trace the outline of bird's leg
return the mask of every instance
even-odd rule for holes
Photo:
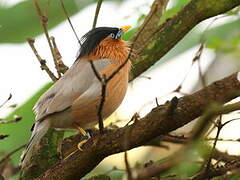
[[[90,133],[87,132],[79,126],[77,124],[76,127],[78,130],[80,134],[82,134],[84,139],[83,140],[79,142],[77,146],[79,150],[83,151],[81,147],[88,141],[88,139],[92,138],[91,137]]]

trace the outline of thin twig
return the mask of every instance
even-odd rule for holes
[[[206,84],[200,65],[200,57],[202,53],[204,45],[202,42],[201,45],[198,50],[196,54],[192,60],[191,66],[189,68],[183,78],[179,85],[174,90],[163,95],[158,98],[156,96],[155,101],[164,97],[165,98],[167,96],[172,94],[173,93],[179,93],[181,95],[188,95],[180,90],[182,89],[184,83],[189,75],[196,61],[198,62],[199,74],[201,80],[204,88],[205,86],[206,88]],[[140,109],[143,109],[146,105],[145,103]],[[153,101],[150,102],[146,104],[149,104],[153,102]]]
[[[176,89],[171,92],[170,93],[170,94],[175,92],[180,93],[182,88],[183,84],[189,75],[193,66],[193,63],[192,63],[184,77],[181,82]]]
[[[102,75],[101,86],[102,84],[101,98],[100,105],[99,103],[97,114],[99,118],[99,127],[100,133],[103,133],[104,127],[103,121],[102,112],[104,106],[106,95],[107,82],[106,81],[106,75],[104,74]]]
[[[206,41],[206,39],[208,31],[215,22],[219,19],[224,18],[230,16],[228,15],[224,14],[226,15],[219,16],[214,18],[208,25],[205,29],[202,36],[200,38],[200,42],[202,43]]]
[[[10,93],[8,98],[0,105],[0,109],[1,108],[12,98],[12,94]]]
[[[158,101],[158,98],[156,96],[155,101],[157,106],[159,106],[160,105]]]
[[[148,167],[138,170],[137,173],[134,174],[133,179],[136,180],[145,180],[149,178],[157,176],[157,177],[161,174],[172,168],[178,164],[179,162],[179,160],[177,160],[169,159],[168,161],[161,164],[157,166],[153,167]],[[176,159],[180,157],[175,157]]]
[[[188,141],[189,137],[188,136],[182,135],[178,135],[166,134],[168,135],[161,136],[159,140],[167,142],[175,143],[180,144],[186,144],[189,140]],[[240,139],[228,139],[218,138],[218,141],[227,141],[236,142],[240,142]],[[213,141],[216,139],[214,138],[205,138],[202,140],[207,141]]]
[[[104,127],[103,119],[102,114],[103,107],[105,102],[106,90],[107,83],[106,80],[106,75],[104,74],[101,76],[99,72],[97,70],[93,62],[93,61],[90,60],[90,64],[93,71],[96,77],[99,81],[101,84],[101,98],[100,102],[98,106],[97,114],[98,118],[98,122],[100,133],[103,133]]]
[[[218,138],[218,141],[227,142],[240,142],[240,139],[228,139]],[[204,140],[209,141],[213,141],[216,139],[214,138],[207,138]]]
[[[32,50],[39,62],[41,66],[41,69],[45,71],[46,71],[46,72],[52,80],[54,82],[56,82],[58,79],[57,78],[49,68],[46,64],[46,61],[45,60],[41,58],[36,49],[34,45],[35,40],[31,38],[29,38],[27,39],[29,46],[30,44],[30,46]]]
[[[123,148],[125,149],[124,156],[124,160],[126,168],[126,169],[128,180],[132,180],[133,179],[133,175],[130,164],[129,165],[128,154],[127,149],[129,149],[129,146],[131,137],[130,137],[132,130],[132,128],[131,128],[127,130],[124,136],[125,136],[123,144]],[[134,119],[133,117],[132,119]]]
[[[103,0],[98,0],[97,6],[95,12],[94,20],[93,23],[92,28],[93,30],[96,26],[99,14]]]
[[[206,87],[206,84],[204,79],[203,76],[199,61],[203,51],[204,45],[202,42],[197,52],[194,57],[193,57],[191,66],[185,75],[182,81],[178,87],[172,92],[178,92],[180,93],[184,82],[185,82],[190,73],[192,68],[196,61],[198,62],[199,74],[200,77],[202,81],[203,87]]]
[[[50,39],[52,43],[54,49],[52,50],[54,50],[55,58],[57,59],[57,63],[59,68],[59,70],[63,75],[69,68],[63,63],[62,58],[62,57],[58,49],[57,45],[55,41],[55,39],[52,35],[50,38]]]
[[[25,144],[23,145],[22,145],[19,147],[8,153],[0,160],[0,164],[1,164],[5,161],[11,156],[15,153],[22,149],[27,145]]]
[[[0,119],[0,124],[8,124],[17,122],[23,119],[21,118],[23,117],[15,115],[13,120],[6,120]]]
[[[186,179],[189,180],[209,180],[213,178],[213,177],[222,176],[225,174],[226,174],[230,171],[237,169],[239,169],[240,167],[240,162],[235,160],[225,164],[226,165],[215,167],[216,168],[212,167],[210,168],[207,174],[203,171],[202,171],[199,173],[190,178]]]
[[[206,81],[204,77],[200,63],[202,52],[203,54],[204,44],[206,42],[202,41],[198,50],[195,57],[194,56],[193,62],[196,62],[197,60],[198,67],[198,71],[201,82],[203,87],[206,87]]]
[[[41,21],[42,27],[43,25],[44,33],[45,35],[50,49],[51,51],[55,66],[56,69],[58,74],[58,78],[62,77],[61,76],[61,73],[58,65],[57,58],[55,57],[53,45],[51,43],[50,37],[49,35],[47,25],[48,27],[48,18],[45,16],[43,14],[39,5],[38,0],[34,0],[34,3],[36,8]]]
[[[103,133],[104,127],[102,113],[103,107],[105,102],[106,90],[108,82],[124,67],[127,63],[130,56],[130,52],[127,58],[124,63],[121,64],[111,75],[107,78],[105,74],[101,75],[103,76],[101,78],[100,76],[93,63],[93,62],[90,61],[91,65],[92,68],[96,76],[101,83],[102,87],[101,99],[100,104],[99,104],[97,113],[99,120],[99,129],[101,133]]]
[[[215,139],[213,143],[213,144],[210,155],[206,164],[205,172],[206,170],[207,172],[210,168],[213,154],[216,148],[216,147],[220,133],[220,131],[221,131],[223,127],[222,122],[222,115],[220,115],[219,120],[217,122],[217,131]]]
[[[106,80],[106,82],[108,82],[121,70],[127,63],[130,56],[130,53],[128,57],[113,73],[109,76],[108,77]]]
[[[63,0],[60,0],[61,4],[62,7],[65,15],[68,21],[75,36],[79,44],[81,45],[81,42],[76,32],[74,26],[73,28],[73,24],[72,24],[67,11],[64,5]]]
[[[99,81],[100,83],[102,81],[102,77],[101,76],[97,70],[93,62],[93,61],[90,60],[89,63],[90,61],[91,67],[92,68],[95,75]]]
[[[133,49],[133,44],[132,42],[131,46],[128,56],[124,62],[120,65],[118,67],[112,74],[110,74],[106,80],[106,82],[108,82],[113,78],[114,78],[115,75],[127,64],[131,56]]]
[[[128,177],[128,180],[132,180],[133,178],[132,177],[132,173],[128,158],[128,154],[126,150],[124,153],[124,160],[125,164]]]
[[[152,145],[154,146],[159,145],[160,142],[166,142],[171,143],[180,144],[184,145],[189,143],[190,141],[190,137],[188,136],[189,137],[182,135],[177,135],[167,134],[169,135],[165,135],[159,136],[160,137],[154,139],[147,144],[145,145]],[[229,155],[229,154],[225,152],[221,152],[216,149],[215,149],[212,155],[213,158],[217,160],[220,159],[225,162],[229,162],[239,157],[235,155]],[[213,139],[202,139],[205,140],[215,140],[215,138]],[[219,141],[223,140],[219,138],[218,141]],[[210,146],[209,147],[210,149]]]
[[[100,133],[103,133],[104,127],[103,121],[102,112],[104,105],[105,101],[106,91],[107,83],[123,68],[127,63],[129,59],[133,48],[131,48],[131,49],[126,60],[108,77],[105,76],[107,75],[102,75],[102,77],[96,69],[92,61],[90,61],[90,63],[95,75],[100,82],[101,82],[102,88],[101,95],[101,99],[100,103],[98,107],[97,116],[98,114],[99,127]],[[95,28],[96,26],[99,13],[103,0],[98,0],[97,6],[96,8],[94,20],[92,28]]]
[[[240,110],[240,102],[236,102],[236,103],[229,104],[224,106],[217,104],[213,104],[209,107],[208,108],[205,114],[203,114],[200,120],[200,122],[196,128],[192,136],[192,140],[199,139],[199,137],[205,133],[207,127],[211,121],[211,119],[212,119],[219,115],[226,114],[227,114],[234,111]]]
[[[132,49],[133,46],[132,46],[129,52],[128,56],[124,62],[120,65],[118,67],[114,72],[107,77],[105,76],[107,75],[102,75],[102,78],[101,76],[94,65],[94,64],[91,60],[90,63],[94,73],[97,78],[101,83],[102,87],[102,91],[100,104],[99,104],[97,113],[99,121],[99,128],[101,133],[103,133],[104,126],[103,121],[102,112],[105,101],[105,99],[107,83],[124,67],[127,63],[128,62],[131,55]]]
[[[8,135],[0,135],[0,140],[4,139],[10,136]]]
[[[213,126],[207,131],[209,132],[206,132],[205,136],[208,137],[209,137],[210,134],[214,131],[216,126],[215,127],[215,123],[213,123]]]
[[[138,119],[140,119],[140,117],[138,113],[135,113],[130,120],[126,123],[125,127],[129,125],[132,121],[134,124],[137,120],[138,122]]]

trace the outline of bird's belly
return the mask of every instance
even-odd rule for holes
[[[99,89],[99,95],[81,96],[73,103],[71,107],[61,112],[55,113],[51,116],[51,125],[53,128],[64,129],[76,129],[76,125],[84,129],[90,128],[97,124],[99,119],[98,113],[99,107],[102,97],[101,93],[101,89]],[[128,66],[126,66],[126,69],[124,68],[121,70],[107,83],[105,95],[105,99],[101,113],[103,119],[105,119],[111,115],[118,107],[121,103],[124,98],[127,89],[128,83]],[[107,74],[111,74],[113,72],[107,73],[109,72],[103,72]],[[93,88],[91,92],[95,92]],[[98,87],[101,88],[101,86]]]
[[[120,74],[115,77],[107,84],[106,88],[105,99],[101,113],[103,119],[105,119],[111,115],[118,107],[121,103],[124,98],[127,89],[128,83],[128,74],[126,73],[124,74]],[[94,98],[87,98],[79,99],[82,103],[77,106],[73,106],[71,110],[72,120],[76,123],[81,127],[85,129],[87,128],[91,128],[93,126],[98,123],[99,117],[98,113],[100,104],[102,97],[101,95]]]

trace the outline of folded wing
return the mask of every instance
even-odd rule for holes
[[[75,100],[82,94],[89,89],[93,82],[96,82],[97,78],[93,70],[89,61],[85,59],[81,59],[76,61],[68,71],[50,88],[42,95],[34,107],[34,110],[36,114],[36,120],[42,120],[47,116],[54,113],[62,111],[70,107]],[[94,65],[98,73],[111,64],[111,60],[107,59],[99,59],[101,60],[94,61]]]

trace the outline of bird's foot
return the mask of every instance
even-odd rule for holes
[[[82,140],[78,143],[77,147],[80,151],[84,151],[82,149],[82,147],[91,137],[91,134],[90,133],[85,131],[85,130],[78,126],[77,127],[78,131],[79,129],[79,133],[83,135],[83,140]]]
[[[79,142],[77,146],[80,151],[83,151],[82,147],[91,137],[90,133],[86,132],[87,133],[83,135],[83,140]]]
[[[77,148],[81,151],[83,151],[82,147],[91,137],[91,136],[90,132],[87,132],[77,124],[75,124],[75,126],[78,130],[81,135],[83,136],[82,140],[78,143]]]

